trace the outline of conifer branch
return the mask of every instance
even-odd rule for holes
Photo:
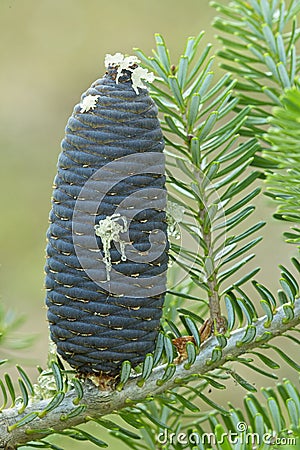
[[[56,431],[58,432],[86,422],[92,418],[96,418],[116,411],[139,402],[173,388],[185,384],[185,378],[194,374],[202,375],[224,365],[228,360],[232,361],[239,356],[284,333],[300,323],[300,298],[294,302],[294,317],[288,321],[285,312],[286,305],[279,307],[271,323],[266,326],[268,322],[266,315],[260,318],[255,322],[256,335],[254,339],[246,343],[241,343],[246,331],[244,327],[232,332],[227,344],[223,349],[221,358],[217,362],[212,362],[212,353],[218,342],[215,337],[211,337],[201,345],[200,351],[194,363],[189,369],[185,368],[184,362],[177,365],[174,376],[163,384],[161,382],[165,369],[164,364],[155,368],[145,384],[141,388],[137,384],[140,376],[130,379],[121,391],[101,391],[90,381],[86,381],[83,385],[84,394],[80,405],[85,405],[81,413],[73,417],[71,413],[74,409],[74,393],[69,391],[59,405],[42,417],[38,416],[49,405],[49,400],[35,401],[30,402],[22,414],[18,414],[18,407],[3,410],[0,414],[0,448],[7,450],[15,449],[18,445],[27,443],[35,439],[40,439]],[[13,428],[14,424],[25,418],[35,418],[24,425]]]

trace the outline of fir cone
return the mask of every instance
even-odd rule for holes
[[[67,125],[55,179],[49,228],[47,234],[46,289],[47,293],[46,300],[51,337],[56,344],[59,355],[81,374],[102,374],[117,375],[124,360],[129,360],[134,366],[142,362],[146,354],[153,351],[159,328],[166,287],[166,274],[168,259],[165,176],[162,133],[157,116],[157,109],[141,80],[152,78],[144,69],[138,67],[138,59],[117,54],[106,58],[107,71],[103,78],[97,80],[82,96],[80,104],[76,105]]]

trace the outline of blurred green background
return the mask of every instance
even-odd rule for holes
[[[183,50],[185,38],[196,34],[202,29],[206,30],[206,43],[210,41],[218,48],[211,25],[215,13],[206,0],[187,0],[183,1],[165,0],[137,1],[69,0],[0,0],[0,56],[1,66],[0,77],[1,95],[0,118],[1,162],[0,167],[1,195],[0,256],[0,300],[6,308],[13,308],[17,313],[26,315],[26,321],[22,327],[23,336],[32,333],[39,335],[32,348],[22,354],[25,368],[39,364],[44,366],[47,358],[48,335],[44,302],[43,277],[45,239],[53,179],[56,171],[56,163],[67,120],[80,96],[105,71],[103,62],[106,53],[122,52],[132,54],[132,47],[140,47],[149,55],[154,44],[153,33],[158,32],[163,34],[171,51],[174,62]],[[289,257],[294,253],[294,248],[284,245],[281,237],[282,225],[273,221],[271,225],[265,228],[265,239],[257,250],[257,257],[253,265],[262,265],[262,271],[258,278],[271,287],[277,285],[279,274],[277,267],[279,263],[288,264]],[[265,198],[260,198],[256,215],[261,219],[269,218],[272,214],[274,206]],[[281,375],[286,375],[287,368],[283,367]],[[253,373],[249,378],[254,380],[258,377]]]

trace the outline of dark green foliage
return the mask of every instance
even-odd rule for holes
[[[284,221],[291,222],[295,224],[290,231],[285,233],[286,242],[294,243],[299,245],[300,241],[300,231],[299,227],[300,217],[299,209],[300,171],[299,167],[300,163],[300,132],[299,128],[300,114],[300,95],[299,84],[297,83],[294,88],[287,90],[281,100],[282,106],[274,109],[274,116],[271,120],[271,127],[266,135],[266,140],[271,143],[272,147],[265,150],[264,154],[267,159],[276,164],[278,168],[267,176],[267,194],[276,201],[279,206],[275,215],[276,218]]]
[[[280,96],[284,89],[289,88],[294,84],[295,78],[299,72],[300,64],[296,49],[296,44],[299,37],[299,30],[297,26],[297,15],[300,10],[299,2],[295,0],[288,2],[261,0],[251,0],[247,2],[240,0],[232,0],[230,7],[214,1],[211,3],[222,16],[215,19],[214,27],[223,34],[217,37],[224,46],[223,50],[219,52],[219,56],[227,62],[221,63],[224,69],[236,75],[238,79],[236,88],[239,92],[240,104],[253,105],[255,112],[249,124],[254,129],[268,122],[270,107],[280,105]],[[229,35],[234,35],[236,39],[231,39]],[[223,37],[224,32],[227,36]]]

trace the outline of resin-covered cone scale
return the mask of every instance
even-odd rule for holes
[[[151,74],[139,67],[136,58],[117,54],[106,58],[107,71],[104,77],[98,80],[82,95],[81,103],[76,106],[68,122],[58,162],[58,170],[55,178],[47,246],[46,282],[48,314],[51,336],[57,347],[58,354],[81,374],[105,374],[118,375],[123,361],[129,360],[133,366],[142,362],[148,352],[153,352],[159,328],[166,286],[167,254],[168,248],[166,214],[166,196],[164,171],[163,138],[157,115],[157,109],[141,80],[150,80]]]

